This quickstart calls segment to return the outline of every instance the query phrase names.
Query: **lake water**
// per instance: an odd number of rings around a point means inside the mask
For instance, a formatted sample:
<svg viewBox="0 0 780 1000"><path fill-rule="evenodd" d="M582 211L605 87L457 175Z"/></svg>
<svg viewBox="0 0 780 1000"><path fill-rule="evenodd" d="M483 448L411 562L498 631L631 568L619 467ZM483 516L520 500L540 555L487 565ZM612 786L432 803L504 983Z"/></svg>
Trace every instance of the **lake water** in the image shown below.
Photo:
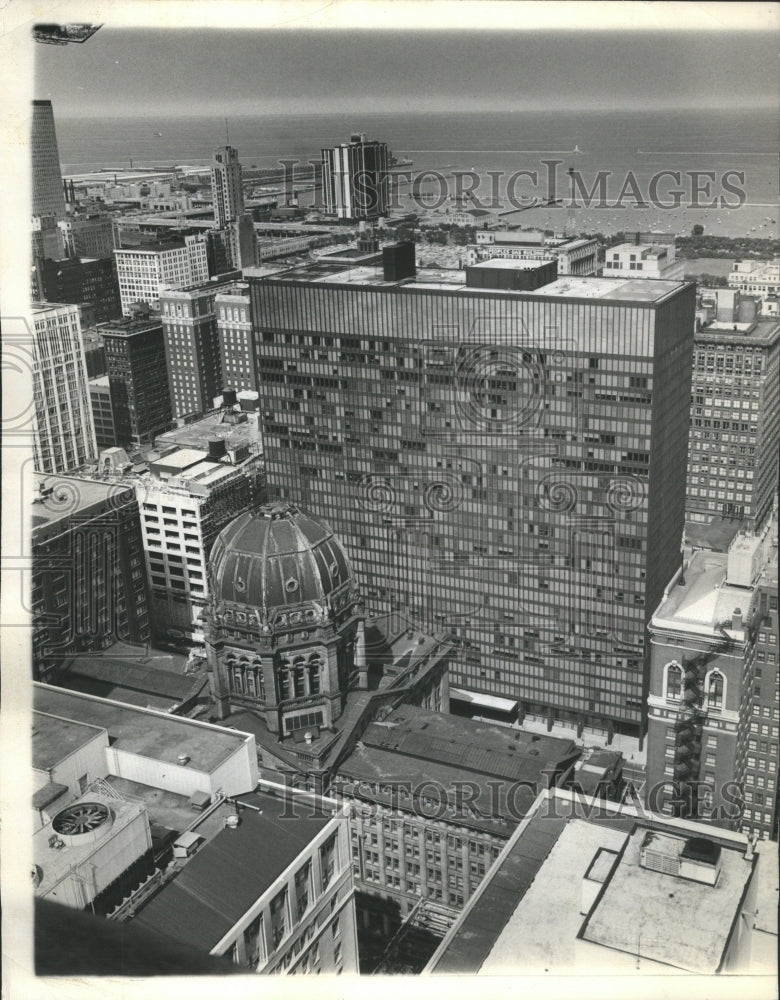
<svg viewBox="0 0 780 1000"><path fill-rule="evenodd" d="M676 111L561 113L528 112L420 114L398 112L347 117L328 115L263 116L229 118L229 137L245 166L270 167L283 158L318 161L321 148L346 140L353 130L387 142L397 157L413 159L412 174L432 171L420 188L430 200L454 210L453 196L476 183L461 176L472 173L479 178L475 194L482 204L507 212L526 195L546 201L552 176L563 204L514 213L511 223L579 232L612 232L622 229L650 229L686 233L698 222L711 234L777 236L778 188L776 125L772 111ZM107 167L208 164L214 147L225 143L225 118L207 117L148 118L94 119L57 118L58 144L64 175ZM581 179L576 208L569 206L568 167L574 168ZM415 209L423 194L412 197L409 183L397 184L399 204ZM586 203L588 193L601 176L607 204ZM680 172L681 184L667 174L660 178L653 199L653 177L664 171ZM635 206L634 189L648 202L647 207ZM535 173L538 180L517 176L520 171Z"/></svg>

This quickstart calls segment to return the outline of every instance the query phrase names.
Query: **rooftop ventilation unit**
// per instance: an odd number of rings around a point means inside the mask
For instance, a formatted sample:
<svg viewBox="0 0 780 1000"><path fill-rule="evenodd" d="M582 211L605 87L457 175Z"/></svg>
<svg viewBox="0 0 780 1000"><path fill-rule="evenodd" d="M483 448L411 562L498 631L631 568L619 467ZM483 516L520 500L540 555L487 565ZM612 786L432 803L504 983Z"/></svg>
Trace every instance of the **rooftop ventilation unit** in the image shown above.
<svg viewBox="0 0 780 1000"><path fill-rule="evenodd" d="M113 814L106 804L94 802L77 802L58 813L52 821L52 827L61 842L66 846L77 846L89 842L95 842L107 834L113 823Z"/></svg>
<svg viewBox="0 0 780 1000"><path fill-rule="evenodd" d="M721 848L718 844L706 838L690 838L686 839L648 830L642 842L640 850L640 866L650 870L714 886L719 876Z"/></svg>

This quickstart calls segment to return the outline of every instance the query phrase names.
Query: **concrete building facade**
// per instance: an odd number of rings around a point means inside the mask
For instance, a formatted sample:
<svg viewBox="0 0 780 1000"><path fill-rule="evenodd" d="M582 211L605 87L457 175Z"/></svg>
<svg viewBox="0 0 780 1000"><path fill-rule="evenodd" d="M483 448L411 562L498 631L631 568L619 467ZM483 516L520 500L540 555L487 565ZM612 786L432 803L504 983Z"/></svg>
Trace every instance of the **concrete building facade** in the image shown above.
<svg viewBox="0 0 780 1000"><path fill-rule="evenodd" d="M156 634L171 641L203 642L203 628L200 617L209 595L207 563L213 542L223 527L239 513L251 506L252 494L251 470L249 475L232 463L228 454L213 459L206 451L181 448L149 463L149 476L136 482L141 512L143 541L149 577L153 624Z"/></svg>
<svg viewBox="0 0 780 1000"><path fill-rule="evenodd" d="M74 305L34 302L31 307L30 326L33 332L33 369L32 376L35 413L35 430L33 442L35 471L52 474L69 472L95 459L97 454L78 307Z"/></svg>
<svg viewBox="0 0 780 1000"><path fill-rule="evenodd" d="M682 280L684 276L684 261L675 259L675 245L664 246L655 244L626 243L610 247L606 251L603 272L605 276L615 276L634 277L640 275L644 278L674 280Z"/></svg>
<svg viewBox="0 0 780 1000"><path fill-rule="evenodd" d="M737 740L735 779L743 786L744 806L741 830L764 839L778 840L778 819L780 812L778 801L778 759L780 755L780 692L778 684L778 630L777 549L776 537L766 563L755 585L754 602L754 641L747 656L742 676L740 718Z"/></svg>
<svg viewBox="0 0 780 1000"><path fill-rule="evenodd" d="M760 320L749 323L736 322L733 312L700 328L695 334L689 448L689 462L686 513L690 521L708 521L717 516L748 520L753 527L759 526L770 511L778 480L778 451L780 447L780 324L775 320Z"/></svg>
<svg viewBox="0 0 780 1000"><path fill-rule="evenodd" d="M218 294L223 293L228 279L224 277L187 288L160 292L160 305L173 417L178 420L198 416L210 410L223 385L222 363L215 301Z"/></svg>
<svg viewBox="0 0 780 1000"><path fill-rule="evenodd" d="M135 303L145 303L153 310L159 310L160 293L165 290L185 287L209 280L207 244L204 235L194 234L180 239L172 239L143 247L139 246L131 249L118 249L114 251L123 315L130 316Z"/></svg>
<svg viewBox="0 0 780 1000"><path fill-rule="evenodd" d="M593 275L597 272L598 244L595 239L544 236L544 232L532 231L513 232L477 232L476 242L467 246L465 259L467 266L481 261L495 259L531 260L556 259L558 267L558 275Z"/></svg>
<svg viewBox="0 0 780 1000"><path fill-rule="evenodd" d="M751 814L745 829L768 835L772 832L778 751L775 654L768 660L767 639L772 627L758 623L771 615L766 591L761 612L757 583L776 550L776 525L768 524L760 534L739 533L725 553L697 550L671 581L650 623L652 656L650 682L646 797L649 808L680 816L688 816L733 829L743 828L743 809L748 808ZM754 803L763 807L756 810L760 820L754 823ZM763 646L755 647L763 632ZM761 674L767 669L766 688ZM771 818L765 822L764 807ZM750 792L751 805L744 801Z"/></svg>
<svg viewBox="0 0 780 1000"><path fill-rule="evenodd" d="M74 652L102 650L118 639L141 644L149 640L149 605L138 506L133 490L77 476L41 476L35 476L37 493L33 499L32 570L33 659L34 675L48 679Z"/></svg>
<svg viewBox="0 0 780 1000"><path fill-rule="evenodd" d="M256 356L254 351L250 307L249 285L245 282L239 282L219 291L215 299L216 322L220 353L220 361L224 387L240 391L255 391L257 387Z"/></svg>
<svg viewBox="0 0 780 1000"><path fill-rule="evenodd" d="M763 298L772 296L776 297L780 291L780 263L776 261L735 261L732 271L728 274L728 281L729 287L738 289L749 294L759 295Z"/></svg>

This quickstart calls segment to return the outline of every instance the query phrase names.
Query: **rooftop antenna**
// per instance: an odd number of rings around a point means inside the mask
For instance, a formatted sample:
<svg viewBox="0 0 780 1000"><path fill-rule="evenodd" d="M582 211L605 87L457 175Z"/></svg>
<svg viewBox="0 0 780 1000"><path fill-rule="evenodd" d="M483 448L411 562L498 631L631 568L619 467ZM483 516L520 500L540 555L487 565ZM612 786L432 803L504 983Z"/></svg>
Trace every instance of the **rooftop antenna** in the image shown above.
<svg viewBox="0 0 780 1000"><path fill-rule="evenodd" d="M230 146L229 145L229 136L228 119L226 116L225 120L226 140L226 145Z"/></svg>

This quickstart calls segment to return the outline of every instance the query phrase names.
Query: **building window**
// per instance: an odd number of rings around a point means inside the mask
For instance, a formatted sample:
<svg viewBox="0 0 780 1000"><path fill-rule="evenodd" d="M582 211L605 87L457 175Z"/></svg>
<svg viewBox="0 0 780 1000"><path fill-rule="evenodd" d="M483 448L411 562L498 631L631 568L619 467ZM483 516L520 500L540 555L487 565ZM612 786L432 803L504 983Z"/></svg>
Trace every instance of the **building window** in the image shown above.
<svg viewBox="0 0 780 1000"><path fill-rule="evenodd" d="M336 853L337 847L335 833L320 850L320 865L322 877L322 885L323 891L327 888L334 876L336 868Z"/></svg>
<svg viewBox="0 0 780 1000"><path fill-rule="evenodd" d="M725 692L725 677L717 670L711 672L707 678L705 688L707 696L707 708L715 710L719 710L723 707Z"/></svg>
<svg viewBox="0 0 780 1000"><path fill-rule="evenodd" d="M679 700L682 692L682 668L678 662L674 661L666 665L665 670L664 689L665 687L664 697L668 700Z"/></svg>
<svg viewBox="0 0 780 1000"><path fill-rule="evenodd" d="M295 885L297 916L300 921L307 909L309 904L310 870L310 862L307 862L295 875Z"/></svg>

